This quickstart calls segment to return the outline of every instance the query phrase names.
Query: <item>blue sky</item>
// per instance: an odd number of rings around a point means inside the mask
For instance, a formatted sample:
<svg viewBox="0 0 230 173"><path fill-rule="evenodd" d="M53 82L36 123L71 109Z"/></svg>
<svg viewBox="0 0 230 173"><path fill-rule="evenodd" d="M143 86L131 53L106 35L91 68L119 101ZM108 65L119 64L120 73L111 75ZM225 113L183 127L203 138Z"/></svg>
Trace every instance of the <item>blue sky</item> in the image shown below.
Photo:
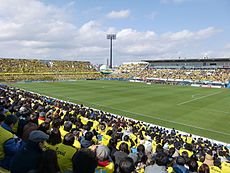
<svg viewBox="0 0 230 173"><path fill-rule="evenodd" d="M191 58L200 58L207 56L211 58L218 57L230 57L230 1L226 0L39 0L0 0L0 57L51 59L88 60L95 64L100 63L105 63L109 55L109 43L106 39L106 33L117 33L117 39L114 43L114 64L118 65L124 62L135 61L139 61L143 59L165 59L182 57Z"/></svg>

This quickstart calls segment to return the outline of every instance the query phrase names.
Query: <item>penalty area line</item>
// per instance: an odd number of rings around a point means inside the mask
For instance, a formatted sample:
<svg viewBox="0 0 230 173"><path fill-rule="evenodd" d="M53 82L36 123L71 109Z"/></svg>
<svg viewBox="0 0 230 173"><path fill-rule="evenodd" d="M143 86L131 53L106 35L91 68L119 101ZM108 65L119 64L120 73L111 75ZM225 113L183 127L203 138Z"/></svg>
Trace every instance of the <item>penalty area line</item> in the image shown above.
<svg viewBox="0 0 230 173"><path fill-rule="evenodd" d="M218 92L217 92L206 95L192 99L187 101L183 102L177 104L178 106L188 103L198 100L208 97L219 94L220 93L222 93L222 91Z"/></svg>

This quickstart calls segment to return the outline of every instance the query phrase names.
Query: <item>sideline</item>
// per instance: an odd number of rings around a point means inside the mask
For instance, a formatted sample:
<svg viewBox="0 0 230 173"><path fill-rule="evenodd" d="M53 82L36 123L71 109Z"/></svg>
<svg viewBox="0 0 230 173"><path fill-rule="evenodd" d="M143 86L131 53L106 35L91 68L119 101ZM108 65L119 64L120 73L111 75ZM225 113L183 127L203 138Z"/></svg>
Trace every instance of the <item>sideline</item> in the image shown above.
<svg viewBox="0 0 230 173"><path fill-rule="evenodd" d="M230 133L227 133L223 132L210 129L208 129L200 127L187 124L178 122L176 121L169 120L163 119L162 118L149 115L137 113L121 109L117 109L109 106L105 106L92 102L90 102L82 100L72 98L68 98L67 102L68 101L69 103L69 100L73 100L86 103L100 107L108 108L112 110L115 110L128 113L130 114L139 115L137 116L147 117L153 119L162 121L171 123L185 126L201 130L219 134L230 136ZM57 95L58 96L62 97L65 95L59 95L61 94ZM144 120L139 120L142 121Z"/></svg>
<svg viewBox="0 0 230 173"><path fill-rule="evenodd" d="M57 94L55 95L64 98L65 100L60 99L50 96L48 96L44 93L39 93L23 89L22 90L29 92L34 93L42 95L66 102L68 102L74 104L81 104L79 103L74 103L69 100L73 100L86 103L100 107L108 108L112 110L117 110L119 111L128 113L144 117L147 117L153 119L158 120L175 124L178 124L184 126L190 127L196 129L202 130L204 131L208 131L213 133L225 135L230 136L230 134L228 133L223 132L210 129L208 129L200 127L187 124L174 121L163 119L161 118L148 115L141 114L133 112L120 109L113 108L109 106L105 106L95 103L82 100L75 99L73 98L69 98L61 94ZM230 144L222 141L218 141L214 139L211 139L206 137L202 137L202 136L193 134L193 136L201 137L209 140L216 143L221 143L227 145L229 145ZM138 120L133 118L130 118L128 117L115 114L114 115L127 118L129 119L133 119L133 120L145 122L145 123L154 125L168 129L172 129L171 128L163 127L165 126L157 125L152 123L148 123L142 120ZM183 133L189 134L190 133L178 130L179 131ZM220 93L221 92L219 92L211 94L212 95ZM203 97L207 97L211 95L205 95L207 96L201 96ZM98 110L98 109L93 108L93 109ZM105 111L103 112L107 112L109 111Z"/></svg>

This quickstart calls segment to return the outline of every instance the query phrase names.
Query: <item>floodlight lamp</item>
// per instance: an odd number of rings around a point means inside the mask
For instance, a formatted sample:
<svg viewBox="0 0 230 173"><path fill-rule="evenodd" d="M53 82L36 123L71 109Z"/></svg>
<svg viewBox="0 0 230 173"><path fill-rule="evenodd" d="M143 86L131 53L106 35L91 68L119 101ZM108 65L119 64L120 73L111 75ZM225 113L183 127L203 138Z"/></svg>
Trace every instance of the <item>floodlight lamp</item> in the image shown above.
<svg viewBox="0 0 230 173"><path fill-rule="evenodd" d="M111 39L115 40L116 38L116 34L107 34L107 39Z"/></svg>

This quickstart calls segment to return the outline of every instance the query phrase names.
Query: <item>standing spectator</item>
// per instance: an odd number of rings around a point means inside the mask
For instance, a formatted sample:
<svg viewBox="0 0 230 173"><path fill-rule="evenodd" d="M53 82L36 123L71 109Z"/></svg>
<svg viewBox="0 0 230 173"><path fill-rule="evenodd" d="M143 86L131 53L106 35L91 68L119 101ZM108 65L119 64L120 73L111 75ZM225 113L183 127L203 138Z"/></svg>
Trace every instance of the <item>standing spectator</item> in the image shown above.
<svg viewBox="0 0 230 173"><path fill-rule="evenodd" d="M202 164L199 168L198 173L210 173L210 170L208 165L206 164Z"/></svg>
<svg viewBox="0 0 230 173"><path fill-rule="evenodd" d="M4 142L13 137L13 133L12 129L15 124L16 124L18 120L16 116L14 115L10 115L8 116L7 116L2 124L1 123L0 130L0 159L1 161L4 157L4 150L3 148Z"/></svg>
<svg viewBox="0 0 230 173"><path fill-rule="evenodd" d="M111 158L110 157L110 151L108 147L101 145L99 145L96 149L96 154L98 161L98 165L96 169L96 173L98 172L98 173L102 172L107 173L113 173L114 171L114 164Z"/></svg>
<svg viewBox="0 0 230 173"><path fill-rule="evenodd" d="M24 126L23 131L22 138L23 140L27 140L29 136L29 134L33 131L38 129L38 127L36 123L35 122L37 121L37 117L36 116L32 114L31 116L30 114L30 118L28 123Z"/></svg>
<svg viewBox="0 0 230 173"><path fill-rule="evenodd" d="M128 144L124 142L125 143L121 143L120 147L119 145L119 150L114 153L115 165L115 169L117 170L119 166L121 160L122 160L127 157L128 157L129 152L128 148Z"/></svg>
<svg viewBox="0 0 230 173"><path fill-rule="evenodd" d="M132 158L127 157L122 160L121 161L119 165L119 173L133 173L134 170L135 172L135 166Z"/></svg>
<svg viewBox="0 0 230 173"><path fill-rule="evenodd" d="M6 117L4 113L4 107L2 106L0 106L0 124L4 121Z"/></svg>
<svg viewBox="0 0 230 173"><path fill-rule="evenodd" d="M38 169L39 170L35 173L60 173L60 168L58 164L57 158L57 154L56 153L54 150L45 150L47 151L43 152L42 157L39 164Z"/></svg>
<svg viewBox="0 0 230 173"><path fill-rule="evenodd" d="M75 138L73 134L69 133L64 136L63 143L58 144L53 148L55 149L57 153L58 161L61 171L61 172L68 171L72 170L72 162L71 164L72 158L73 156L76 151L76 147L75 149L74 146L73 146Z"/></svg>
<svg viewBox="0 0 230 173"><path fill-rule="evenodd" d="M13 138L14 135L13 134L12 129L17 122L18 121L17 117L13 115L8 115L0 127L0 166L6 169L9 169L9 166L12 159L15 154L19 149L21 144L21 140L19 144L17 139L19 138Z"/></svg>
<svg viewBox="0 0 230 173"><path fill-rule="evenodd" d="M95 143L92 141L93 137L93 133L89 131L85 133L85 136L80 139L81 147L83 148L87 148L93 145Z"/></svg>
<svg viewBox="0 0 230 173"><path fill-rule="evenodd" d="M73 173L94 173L97 166L97 161L96 154L92 151L89 149L80 149L79 151L75 153L72 160L73 166ZM87 162L87 166L86 164Z"/></svg>
<svg viewBox="0 0 230 173"><path fill-rule="evenodd" d="M37 130L30 132L30 134L28 140L25 145L22 149L22 150L17 153L13 159L11 165L10 169L11 173L25 173L31 170L35 170L38 166L39 162L40 157L41 158L43 151L42 151L44 143L49 137L48 135L41 131Z"/></svg>

